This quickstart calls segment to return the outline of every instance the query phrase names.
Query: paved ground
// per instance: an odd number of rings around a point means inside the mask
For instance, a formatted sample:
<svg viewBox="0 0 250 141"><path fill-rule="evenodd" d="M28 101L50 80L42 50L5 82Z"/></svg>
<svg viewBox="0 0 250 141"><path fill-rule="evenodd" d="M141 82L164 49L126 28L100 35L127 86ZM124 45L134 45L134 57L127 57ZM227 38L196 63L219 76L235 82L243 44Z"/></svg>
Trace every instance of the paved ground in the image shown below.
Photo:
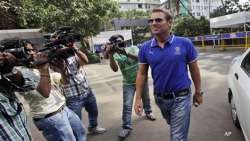
<svg viewBox="0 0 250 141"><path fill-rule="evenodd" d="M206 52L201 52L199 62L201 68L202 78L202 87L205 93L204 98L204 104L198 108L193 107L192 110L191 124L189 137L190 141L244 141L242 133L233 126L231 119L229 105L227 102L227 87L226 76L231 59L241 53L238 51L230 51L222 52L208 51ZM110 70L106 62L99 64L86 65L86 69L89 80L97 98L99 110L99 124L107 128L108 132L105 134L97 136L87 136L88 141L118 141L118 134L120 129L121 123L122 96L121 81L121 75L119 72L115 73ZM169 128L166 124L154 102L152 95L151 95L153 110L158 119L154 122L149 121L142 117L137 117L133 112L133 124L134 129L131 135L126 139L129 141L170 141L169 136ZM34 126L31 121L30 123L33 135L35 141L44 141L44 140L41 134ZM87 126L87 119L86 112L84 112L84 122ZM150 81L150 89L152 94L152 81Z"/></svg>

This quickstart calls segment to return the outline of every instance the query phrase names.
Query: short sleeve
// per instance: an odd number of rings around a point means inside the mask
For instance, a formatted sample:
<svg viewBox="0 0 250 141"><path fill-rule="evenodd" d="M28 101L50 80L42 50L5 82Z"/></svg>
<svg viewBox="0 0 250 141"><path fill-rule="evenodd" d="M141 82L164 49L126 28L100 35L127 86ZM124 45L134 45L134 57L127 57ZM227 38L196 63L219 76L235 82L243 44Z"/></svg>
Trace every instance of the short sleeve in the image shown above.
<svg viewBox="0 0 250 141"><path fill-rule="evenodd" d="M138 56L139 50L140 49L136 46L133 46L125 48L126 52L128 52L136 56Z"/></svg>
<svg viewBox="0 0 250 141"><path fill-rule="evenodd" d="M22 67L17 67L19 68L14 68L20 71L21 72L24 79L24 85L22 86L22 90L24 91L28 91L35 90L37 88L39 81L39 77L30 69Z"/></svg>
<svg viewBox="0 0 250 141"><path fill-rule="evenodd" d="M146 54L145 56L146 52L146 48L147 48L146 44L143 44L139 51L138 56L139 64L148 64L146 57Z"/></svg>
<svg viewBox="0 0 250 141"><path fill-rule="evenodd" d="M191 63L195 61L195 59L196 61L198 57L198 53L191 40L187 39L186 40L186 44L185 42L187 49L187 55L186 60L187 58L187 63Z"/></svg>

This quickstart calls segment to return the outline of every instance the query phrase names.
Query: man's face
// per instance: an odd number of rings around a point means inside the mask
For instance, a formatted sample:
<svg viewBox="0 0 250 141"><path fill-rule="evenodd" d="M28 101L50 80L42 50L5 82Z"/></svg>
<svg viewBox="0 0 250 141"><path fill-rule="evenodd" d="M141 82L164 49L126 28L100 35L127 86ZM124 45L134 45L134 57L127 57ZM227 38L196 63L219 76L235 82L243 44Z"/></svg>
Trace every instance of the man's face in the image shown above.
<svg viewBox="0 0 250 141"><path fill-rule="evenodd" d="M35 56L37 52L36 49L34 49L32 45L28 43L25 48L26 52L30 57L34 57Z"/></svg>
<svg viewBox="0 0 250 141"><path fill-rule="evenodd" d="M160 12L154 12L153 14L152 12L150 19L149 18L149 23L152 34L156 35L160 35L165 34L170 32L172 22L170 20L166 20L165 15L164 13Z"/></svg>

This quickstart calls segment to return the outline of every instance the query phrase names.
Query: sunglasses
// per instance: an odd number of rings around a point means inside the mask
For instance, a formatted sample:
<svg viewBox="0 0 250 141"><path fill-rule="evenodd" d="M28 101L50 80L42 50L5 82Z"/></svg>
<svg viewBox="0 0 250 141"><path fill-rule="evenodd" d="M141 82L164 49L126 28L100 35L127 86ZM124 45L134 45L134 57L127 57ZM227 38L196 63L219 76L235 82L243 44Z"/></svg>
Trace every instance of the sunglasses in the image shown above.
<svg viewBox="0 0 250 141"><path fill-rule="evenodd" d="M157 19L150 19L149 18L148 23L151 24L155 21L156 23L160 23L164 20L160 18L155 18Z"/></svg>
<svg viewBox="0 0 250 141"><path fill-rule="evenodd" d="M36 52L38 51L35 49L25 49L27 53Z"/></svg>

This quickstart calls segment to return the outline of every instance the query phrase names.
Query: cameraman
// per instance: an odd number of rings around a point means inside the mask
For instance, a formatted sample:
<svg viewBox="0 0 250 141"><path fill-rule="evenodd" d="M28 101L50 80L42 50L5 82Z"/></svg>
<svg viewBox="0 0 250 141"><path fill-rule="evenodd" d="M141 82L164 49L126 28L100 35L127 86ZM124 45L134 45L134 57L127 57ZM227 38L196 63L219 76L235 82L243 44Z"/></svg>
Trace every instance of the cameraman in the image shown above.
<svg viewBox="0 0 250 141"><path fill-rule="evenodd" d="M33 80L36 85L39 84L36 90L28 92L24 95L25 100L27 101L30 107L33 118L34 123L38 129L42 132L47 141L86 141L86 136L84 126L83 124L76 114L67 107L66 104L65 99L59 88L59 84L60 78L56 78L56 73L52 73L52 71L50 68L57 70L58 69L50 64L46 63L45 64L32 66L32 68L19 68L22 70L28 75L29 74L33 76ZM37 53L32 44L30 42L25 46L25 50L29 56L34 62L38 62L47 59L46 54L41 53ZM46 88L41 91L40 85Z"/></svg>
<svg viewBox="0 0 250 141"><path fill-rule="evenodd" d="M123 123L122 128L123 128L120 132L119 137L122 138L126 138L129 134L132 129L131 121L132 109L133 101L135 92L135 88L136 76L138 68L138 52L139 48L135 46L130 47L126 47L126 45L124 41L124 36L118 34L116 35L111 36L109 40L110 42L106 47L106 53L109 57L110 61L110 66L113 71L116 72L118 71L118 65L123 75L123 110L122 117ZM148 84L145 84L144 89L143 101L145 114L146 114L146 118L152 121L156 119L152 113L151 107L150 104L149 91Z"/></svg>
<svg viewBox="0 0 250 141"><path fill-rule="evenodd" d="M76 113L79 117L81 120L82 114L81 110L84 106L86 108L85 109L88 113L89 123L88 130L89 134L101 134L107 131L106 130L106 129L99 126L98 125L98 109L95 96L90 87L87 81L86 74L82 66L88 63L88 59L86 55L76 47L74 41L66 43L66 47L70 47L75 49L75 55L62 60L58 60L60 61L53 64L58 65L59 68L62 68L61 72L60 72L62 76L61 83L61 87L65 97L66 97L66 102L68 107Z"/></svg>
<svg viewBox="0 0 250 141"><path fill-rule="evenodd" d="M29 81L28 76L24 76L18 71L13 71L9 70L12 71L5 74L1 74L0 85L0 140L3 141L7 140L12 141L31 141L31 137L29 132L28 129L27 119L22 105L17 98L14 92L18 89L12 85L16 85L20 87L25 88L25 90L29 90L33 88L33 87L28 85ZM0 59L1 71L4 66L6 65L2 62L9 62L16 61L16 59L12 54L8 53L0 52Z"/></svg>
<svg viewBox="0 0 250 141"><path fill-rule="evenodd" d="M2 51L4 52L0 52L0 107L0 141L31 141L31 137L28 128L27 118L22 105L19 101L14 92L20 91L25 92L23 91L28 91L35 90L37 86L37 90L41 92L42 94L46 95L47 85L43 85L40 83L37 85L36 86L31 75L18 70L13 67L21 63L19 58L17 58L12 54L8 52ZM20 46L20 41L6 39L1 42L2 48L13 49L17 49L17 46ZM23 46L26 43L22 42ZM39 71L43 71L40 68Z"/></svg>

